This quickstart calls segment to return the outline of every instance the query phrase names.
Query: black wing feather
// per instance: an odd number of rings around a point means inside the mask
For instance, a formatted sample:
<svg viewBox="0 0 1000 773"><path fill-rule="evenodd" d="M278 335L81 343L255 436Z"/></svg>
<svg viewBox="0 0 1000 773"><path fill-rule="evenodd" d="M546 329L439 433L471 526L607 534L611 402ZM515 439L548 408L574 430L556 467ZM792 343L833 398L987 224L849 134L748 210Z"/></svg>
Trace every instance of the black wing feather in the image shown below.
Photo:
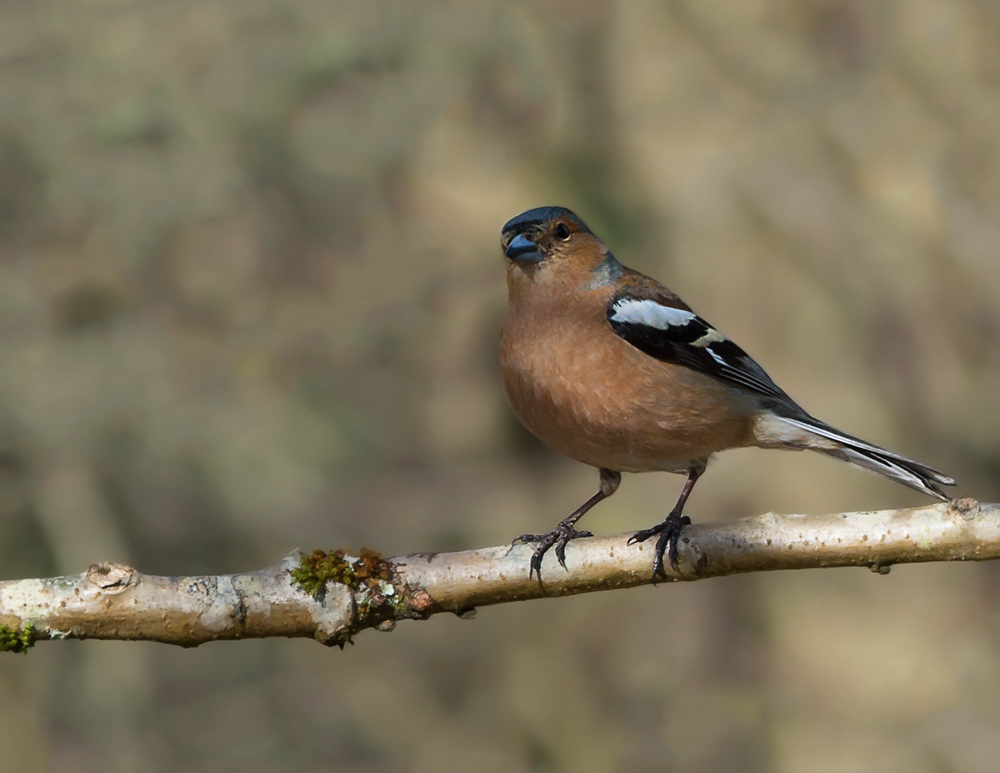
<svg viewBox="0 0 1000 773"><path fill-rule="evenodd" d="M790 401L789 396L779 388L759 365L736 344L718 334L713 327L700 317L694 316L683 324L669 325L664 329L640 323L614 319L618 304L624 301L647 301L656 299L631 297L619 295L608 307L607 314L611 328L619 337L646 354L659 360L684 366L711 376L723 382L766 396ZM708 338L718 339L695 347L695 341L703 341ZM672 304L661 304L674 309Z"/></svg>

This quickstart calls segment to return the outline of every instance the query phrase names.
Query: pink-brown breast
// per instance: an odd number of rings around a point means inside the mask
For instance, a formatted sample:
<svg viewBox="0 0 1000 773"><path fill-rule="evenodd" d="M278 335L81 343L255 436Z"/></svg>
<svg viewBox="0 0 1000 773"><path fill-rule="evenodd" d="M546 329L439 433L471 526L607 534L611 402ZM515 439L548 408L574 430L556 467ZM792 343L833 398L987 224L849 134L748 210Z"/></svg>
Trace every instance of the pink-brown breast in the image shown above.
<svg viewBox="0 0 1000 773"><path fill-rule="evenodd" d="M501 367L504 386L512 408L525 426L545 443L572 458L591 465L621 471L686 471L691 460L706 458L712 452L752 444L752 399L699 373L649 357L614 334L604 312L611 288L588 291L582 301L578 294L559 292L570 289L533 284L512 289L508 311L501 333Z"/></svg>

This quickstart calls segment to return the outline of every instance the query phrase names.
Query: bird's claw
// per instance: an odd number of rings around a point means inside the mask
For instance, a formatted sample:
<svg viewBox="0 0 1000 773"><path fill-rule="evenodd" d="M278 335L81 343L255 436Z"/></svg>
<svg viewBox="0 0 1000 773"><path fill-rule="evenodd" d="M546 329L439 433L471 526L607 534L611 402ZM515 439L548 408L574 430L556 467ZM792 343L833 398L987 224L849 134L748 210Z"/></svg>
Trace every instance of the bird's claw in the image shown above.
<svg viewBox="0 0 1000 773"><path fill-rule="evenodd" d="M692 522L688 516L683 516L676 512L671 512L663 522L651 528L637 532L628 541L628 545L642 542L655 535L660 535L655 546L652 578L654 585L658 577L667 578L663 558L666 553L670 566L675 572L679 571L678 543L682 528Z"/></svg>
<svg viewBox="0 0 1000 773"><path fill-rule="evenodd" d="M543 535L527 534L522 535L514 539L512 545L524 543L539 543L531 557L529 569L529 579L536 575L541 585L541 567L544 556L553 546L559 563L563 568L567 569L565 557L566 546L571 540L593 536L592 532L584 530L577 530L569 523L561 522L553 531Z"/></svg>

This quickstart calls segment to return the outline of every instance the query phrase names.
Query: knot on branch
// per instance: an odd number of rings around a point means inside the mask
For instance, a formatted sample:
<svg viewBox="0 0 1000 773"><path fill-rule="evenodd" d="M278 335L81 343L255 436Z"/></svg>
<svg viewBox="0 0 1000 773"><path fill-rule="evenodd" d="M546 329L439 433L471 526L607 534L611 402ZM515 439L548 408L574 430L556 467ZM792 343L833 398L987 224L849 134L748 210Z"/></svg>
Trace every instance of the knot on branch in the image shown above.
<svg viewBox="0 0 1000 773"><path fill-rule="evenodd" d="M976 499L969 497L960 497L950 501L950 508L962 515L966 520L970 520L978 515L980 507L979 503Z"/></svg>
<svg viewBox="0 0 1000 773"><path fill-rule="evenodd" d="M129 566L108 562L90 565L86 574L87 580L104 591L111 594L123 592L136 582L137 576L136 570Z"/></svg>

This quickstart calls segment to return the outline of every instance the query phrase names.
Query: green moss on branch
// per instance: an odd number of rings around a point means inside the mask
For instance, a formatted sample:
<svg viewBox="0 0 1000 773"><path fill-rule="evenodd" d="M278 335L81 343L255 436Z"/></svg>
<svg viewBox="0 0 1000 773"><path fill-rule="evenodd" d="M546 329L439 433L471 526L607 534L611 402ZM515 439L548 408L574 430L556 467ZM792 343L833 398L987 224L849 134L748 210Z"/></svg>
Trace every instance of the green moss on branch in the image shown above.
<svg viewBox="0 0 1000 773"><path fill-rule="evenodd" d="M291 571L292 581L315 598L321 599L325 592L327 582L331 580L342 584L355 591L365 585L374 588L381 582L390 581L393 577L392 565L377 552L363 547L360 552L360 557L352 562L345 559L346 551L341 549L330 553L320 550L316 550L300 559L299 566Z"/></svg>
<svg viewBox="0 0 1000 773"><path fill-rule="evenodd" d="M12 652L16 654L24 654L33 646L34 642L31 635L31 625L27 624L22 629L17 629L4 625L0 625L0 652Z"/></svg>

